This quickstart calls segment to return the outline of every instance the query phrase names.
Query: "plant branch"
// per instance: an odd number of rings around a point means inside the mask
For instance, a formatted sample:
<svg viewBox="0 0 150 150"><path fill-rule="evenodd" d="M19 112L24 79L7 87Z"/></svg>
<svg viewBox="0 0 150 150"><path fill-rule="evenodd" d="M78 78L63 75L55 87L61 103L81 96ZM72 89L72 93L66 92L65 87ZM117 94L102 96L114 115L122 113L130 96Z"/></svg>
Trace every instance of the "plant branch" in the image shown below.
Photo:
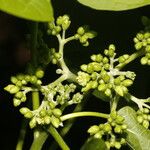
<svg viewBox="0 0 150 150"><path fill-rule="evenodd" d="M58 144L61 148L63 150L70 150L70 149L63 139L57 131L53 126L50 126L48 130L48 131L53 137Z"/></svg>
<svg viewBox="0 0 150 150"><path fill-rule="evenodd" d="M74 118L78 117L82 117L89 116L96 117L107 118L110 116L107 114L96 112L75 112L77 113L72 113L62 116L61 119L63 121Z"/></svg>
<svg viewBox="0 0 150 150"><path fill-rule="evenodd" d="M140 50L132 54L125 62L118 65L115 67L118 68L120 70L126 65L128 64L137 58L143 55L144 53L145 55L145 49L141 49L143 50Z"/></svg>

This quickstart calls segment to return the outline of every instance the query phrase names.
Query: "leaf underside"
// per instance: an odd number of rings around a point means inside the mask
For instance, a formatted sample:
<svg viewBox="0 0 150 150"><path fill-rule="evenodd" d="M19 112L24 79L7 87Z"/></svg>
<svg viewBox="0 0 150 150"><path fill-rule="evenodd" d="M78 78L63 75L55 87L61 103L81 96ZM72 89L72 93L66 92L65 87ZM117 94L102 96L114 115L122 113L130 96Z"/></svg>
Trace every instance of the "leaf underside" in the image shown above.
<svg viewBox="0 0 150 150"><path fill-rule="evenodd" d="M126 139L128 144L132 149L137 150L149 150L150 148L150 130L146 129L141 125L138 122L136 118L136 113L132 108L127 106L128 107L125 107L121 109L120 109L118 113L125 118L125 123L126 123L128 127L126 132L127 136Z"/></svg>
<svg viewBox="0 0 150 150"><path fill-rule="evenodd" d="M53 9L50 0L0 0L0 10L15 16L26 19L36 21L46 22L47 21L52 21L53 19Z"/></svg>
<svg viewBox="0 0 150 150"><path fill-rule="evenodd" d="M150 5L150 0L78 0L78 2L82 4L97 10L103 10L116 11L120 11L134 9L140 7L147 6L145 5Z"/></svg>

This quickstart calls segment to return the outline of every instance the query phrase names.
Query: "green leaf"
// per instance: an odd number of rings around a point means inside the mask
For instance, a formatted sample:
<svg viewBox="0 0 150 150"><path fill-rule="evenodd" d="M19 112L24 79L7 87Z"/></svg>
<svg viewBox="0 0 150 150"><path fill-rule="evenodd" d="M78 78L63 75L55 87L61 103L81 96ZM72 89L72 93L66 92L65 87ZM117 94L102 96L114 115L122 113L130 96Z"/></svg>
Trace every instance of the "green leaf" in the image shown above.
<svg viewBox="0 0 150 150"><path fill-rule="evenodd" d="M15 16L26 19L36 21L43 21L41 22L52 21L53 19L53 9L50 0L0 0L0 10Z"/></svg>
<svg viewBox="0 0 150 150"><path fill-rule="evenodd" d="M128 127L127 128L127 132L126 130L127 135L126 139L128 143L128 144L132 149L137 150L149 150L150 148L150 130L145 129L144 127L139 124L136 118L136 113L132 108L127 106L128 107L125 107L119 110L118 113L125 118L125 123L126 123Z"/></svg>
<svg viewBox="0 0 150 150"><path fill-rule="evenodd" d="M108 10L119 11L132 9L148 5L150 5L150 0L78 0L78 2L79 2L84 5L85 5L94 9L101 10Z"/></svg>
<svg viewBox="0 0 150 150"><path fill-rule="evenodd" d="M84 143L84 144L81 148L80 150L107 150L107 148L104 141L102 139L90 138Z"/></svg>

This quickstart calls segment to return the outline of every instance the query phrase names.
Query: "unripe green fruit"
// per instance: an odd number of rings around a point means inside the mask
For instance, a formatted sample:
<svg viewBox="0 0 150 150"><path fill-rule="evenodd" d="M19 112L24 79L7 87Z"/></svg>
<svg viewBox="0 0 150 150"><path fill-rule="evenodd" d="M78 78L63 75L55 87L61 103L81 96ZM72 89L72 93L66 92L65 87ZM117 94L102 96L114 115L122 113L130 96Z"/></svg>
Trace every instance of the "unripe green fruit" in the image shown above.
<svg viewBox="0 0 150 150"><path fill-rule="evenodd" d="M94 125L90 127L87 132L91 134L91 135L96 134L99 130L99 126L95 125Z"/></svg>
<svg viewBox="0 0 150 150"><path fill-rule="evenodd" d="M20 99L18 99L14 98L13 101L13 105L16 107L20 105L21 103Z"/></svg>
<svg viewBox="0 0 150 150"><path fill-rule="evenodd" d="M142 65L146 65L148 61L148 58L146 57L142 57L141 59L141 63Z"/></svg>
<svg viewBox="0 0 150 150"><path fill-rule="evenodd" d="M140 123L144 122L143 121L143 117L141 116L137 116L137 121Z"/></svg>
<svg viewBox="0 0 150 150"><path fill-rule="evenodd" d="M141 49L143 45L142 46L142 42L139 42L135 44L135 48L136 50L140 50Z"/></svg>
<svg viewBox="0 0 150 150"><path fill-rule="evenodd" d="M110 124L105 124L104 126L104 130L105 132L109 132L113 129L112 128Z"/></svg>
<svg viewBox="0 0 150 150"><path fill-rule="evenodd" d="M51 117L49 116L45 116L44 119L44 123L48 125L49 124L51 123Z"/></svg>
<svg viewBox="0 0 150 150"><path fill-rule="evenodd" d="M60 124L60 120L57 118L53 116L51 118L51 122L54 127L57 128L58 128Z"/></svg>
<svg viewBox="0 0 150 150"><path fill-rule="evenodd" d="M37 78L42 78L44 75L44 71L40 69L38 69L35 74Z"/></svg>
<svg viewBox="0 0 150 150"><path fill-rule="evenodd" d="M142 124L147 130L149 126L149 121L145 120L144 120Z"/></svg>
<svg viewBox="0 0 150 150"><path fill-rule="evenodd" d="M52 114L53 112L54 116L59 117L62 115L62 111L60 109L56 108L54 110L53 108Z"/></svg>
<svg viewBox="0 0 150 150"><path fill-rule="evenodd" d="M114 132L117 133L121 133L122 131L122 130L121 126L118 126L118 125L114 128Z"/></svg>
<svg viewBox="0 0 150 150"><path fill-rule="evenodd" d="M29 123L29 125L31 129L35 127L36 125L36 119L34 118L33 117Z"/></svg>
<svg viewBox="0 0 150 150"><path fill-rule="evenodd" d="M33 113L30 111L28 111L25 115L24 113L25 118L29 118L29 119L33 117Z"/></svg>
<svg viewBox="0 0 150 150"><path fill-rule="evenodd" d="M83 27L79 27L77 31L78 34L82 36L85 32L84 28Z"/></svg>
<svg viewBox="0 0 150 150"><path fill-rule="evenodd" d="M120 142L115 142L115 147L116 149L120 149L121 147L121 146Z"/></svg>
<svg viewBox="0 0 150 150"><path fill-rule="evenodd" d="M20 109L20 113L24 115L28 112L30 112L30 109L26 108L28 107L24 107Z"/></svg>
<svg viewBox="0 0 150 150"><path fill-rule="evenodd" d="M133 83L133 81L129 79L127 79L122 82L123 86L126 86L127 87L132 85Z"/></svg>

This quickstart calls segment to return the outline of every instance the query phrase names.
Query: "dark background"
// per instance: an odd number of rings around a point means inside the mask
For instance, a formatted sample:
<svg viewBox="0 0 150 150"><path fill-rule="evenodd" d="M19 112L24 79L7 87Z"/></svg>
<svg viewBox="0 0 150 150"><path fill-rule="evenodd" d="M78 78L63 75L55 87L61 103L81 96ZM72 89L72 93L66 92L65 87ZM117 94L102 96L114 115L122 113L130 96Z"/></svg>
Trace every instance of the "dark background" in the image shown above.
<svg viewBox="0 0 150 150"><path fill-rule="evenodd" d="M89 58L91 54L96 53L103 53L103 50L108 47L109 44L114 43L117 48L117 54L132 53L135 51L133 42L133 38L136 34L138 32L144 28L141 22L141 16L145 15L150 17L150 8L149 6L133 10L120 12L104 11L97 11L81 5L74 0L52 0L55 13L55 17L58 17L59 15L68 14L72 21L70 30L68 31L68 35L75 33L77 28L82 25L89 25L91 30L95 30L99 35L91 41L89 47L82 47L80 43L76 42L73 42L65 46L65 57L66 61L72 70L79 70L79 66L84 63L88 63L90 60ZM16 18L0 12L0 67L1 71L0 76L0 137L0 150L14 150L19 132L20 124L22 118L17 109L13 107L12 102L12 97L7 93L2 90L6 85L10 83L10 76L20 72L24 71L26 64L30 58L28 51L24 42L24 34L28 31L26 27L26 21L21 19ZM133 63L124 68L129 70L134 71L137 75L135 82L130 91L131 93L140 98L145 98L149 96L150 87L149 89L150 82L149 78L150 74L150 70L149 67L140 65L139 60L137 60ZM95 123L99 123L99 120L91 118L83 118L81 119L77 119L77 121L65 139L71 148L71 150L79 150L79 148L84 142L86 137L88 136L86 132L89 126ZM84 109L84 110L97 111L105 112L108 111L108 104L97 99L91 96ZM53 66L50 65L47 70L44 81L46 83L47 79L45 78L51 76L51 71L47 71ZM55 47L55 41L54 43L50 41L49 43L50 47ZM29 138L27 139L32 139L29 132L28 134ZM31 143L27 140L28 145ZM28 146L24 149L27 150ZM45 149L47 149L45 145Z"/></svg>

